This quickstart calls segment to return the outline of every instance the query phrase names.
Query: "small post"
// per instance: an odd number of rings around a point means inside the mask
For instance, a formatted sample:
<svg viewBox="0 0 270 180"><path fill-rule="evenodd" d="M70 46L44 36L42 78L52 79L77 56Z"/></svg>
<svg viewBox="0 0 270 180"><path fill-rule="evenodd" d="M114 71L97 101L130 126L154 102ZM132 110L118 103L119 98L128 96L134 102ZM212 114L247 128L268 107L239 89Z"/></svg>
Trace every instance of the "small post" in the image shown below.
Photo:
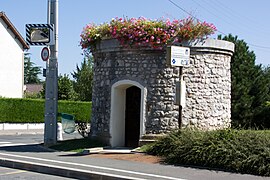
<svg viewBox="0 0 270 180"><path fill-rule="evenodd" d="M179 110L178 125L179 129L183 128L182 127L182 108L181 101L181 97L180 98L179 106ZM181 88L181 82L183 74L183 66L180 66L179 69L179 76L180 90ZM180 91L180 96L181 96L181 92Z"/></svg>
<svg viewBox="0 0 270 180"><path fill-rule="evenodd" d="M182 109L185 108L185 98L186 87L185 83L183 79L183 67L185 67L189 65L190 49L191 48L186 47L182 47L182 45L180 46L168 46L167 48L166 61L168 65L172 66L176 67L175 66L179 67L179 83L176 83L176 87L175 102L176 106L177 104L179 105L179 109L178 124L179 129L181 129L182 125Z"/></svg>
<svg viewBox="0 0 270 180"><path fill-rule="evenodd" d="M57 131L57 139L58 141L62 141L63 139L63 133L62 124L61 123L57 123L57 128L58 126Z"/></svg>

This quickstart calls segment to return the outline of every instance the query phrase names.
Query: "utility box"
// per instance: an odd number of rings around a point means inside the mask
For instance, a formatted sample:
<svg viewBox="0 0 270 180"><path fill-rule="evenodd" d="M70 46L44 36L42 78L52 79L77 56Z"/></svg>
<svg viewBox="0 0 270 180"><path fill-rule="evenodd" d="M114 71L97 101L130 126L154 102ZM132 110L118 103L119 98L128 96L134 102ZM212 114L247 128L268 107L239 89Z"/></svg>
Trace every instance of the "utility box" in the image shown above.
<svg viewBox="0 0 270 180"><path fill-rule="evenodd" d="M185 106L186 108L186 85L185 81L179 81L177 82L176 83L176 89L175 96L175 100L174 104L177 105L181 105L183 109Z"/></svg>

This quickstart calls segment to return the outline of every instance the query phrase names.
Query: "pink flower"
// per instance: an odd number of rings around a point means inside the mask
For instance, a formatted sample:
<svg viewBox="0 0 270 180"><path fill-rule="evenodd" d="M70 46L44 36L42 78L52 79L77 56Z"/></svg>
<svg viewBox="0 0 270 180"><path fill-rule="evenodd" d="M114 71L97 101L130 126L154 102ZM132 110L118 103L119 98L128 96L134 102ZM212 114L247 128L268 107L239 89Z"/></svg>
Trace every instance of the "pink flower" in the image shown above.
<svg viewBox="0 0 270 180"><path fill-rule="evenodd" d="M120 18L116 17L115 19L112 19L110 23L104 24L97 26L93 24L88 24L83 30L81 34L81 43L82 48L88 48L94 45L104 36L117 38L121 44L126 45L135 45L148 44L155 48L163 48L163 45L180 41L185 40L189 40L197 38L208 37L206 36L212 34L216 31L216 27L212 24L204 22L199 22L191 17L181 20L173 20L172 23L169 19L163 20L150 20L143 17L137 18L139 19L133 18L130 19L126 18ZM96 35L99 34L99 36Z"/></svg>

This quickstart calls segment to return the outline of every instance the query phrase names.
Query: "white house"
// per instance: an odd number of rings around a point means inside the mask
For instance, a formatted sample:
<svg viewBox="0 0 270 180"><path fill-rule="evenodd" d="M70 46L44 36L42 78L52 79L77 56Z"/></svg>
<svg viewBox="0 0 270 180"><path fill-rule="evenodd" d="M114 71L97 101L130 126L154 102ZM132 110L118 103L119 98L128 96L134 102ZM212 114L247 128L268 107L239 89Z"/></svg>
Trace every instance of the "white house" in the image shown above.
<svg viewBox="0 0 270 180"><path fill-rule="evenodd" d="M17 98L23 98L24 76L24 51L30 48L21 35L7 17L4 12L0 12L0 97Z"/></svg>

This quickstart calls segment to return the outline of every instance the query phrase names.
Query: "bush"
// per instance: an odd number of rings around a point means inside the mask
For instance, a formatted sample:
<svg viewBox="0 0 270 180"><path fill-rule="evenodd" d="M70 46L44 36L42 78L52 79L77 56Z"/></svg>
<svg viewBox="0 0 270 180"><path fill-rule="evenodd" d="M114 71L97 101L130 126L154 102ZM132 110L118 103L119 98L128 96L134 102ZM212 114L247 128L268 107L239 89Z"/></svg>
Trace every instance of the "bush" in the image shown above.
<svg viewBox="0 0 270 180"><path fill-rule="evenodd" d="M226 130L210 131L206 132L189 130L182 130L180 131L174 132L164 137L152 145L148 147L147 152L151 154L162 156L164 157L166 162L173 164L192 165L206 167L223 169L224 170L242 173L246 173L266 176L270 176L270 131L240 130Z"/></svg>
<svg viewBox="0 0 270 180"><path fill-rule="evenodd" d="M45 104L44 100L40 99L18 99L0 98L0 123L43 123L44 121L44 114ZM71 114L75 116L75 120L83 122L89 121L90 120L91 110L91 102L66 101L58 101L58 112L61 112Z"/></svg>
<svg viewBox="0 0 270 180"><path fill-rule="evenodd" d="M91 113L91 109L92 103L90 102L72 101L66 101L61 100L58 104L58 112L62 113L66 113L71 114L75 116L75 120L81 122L88 122L90 121Z"/></svg>

